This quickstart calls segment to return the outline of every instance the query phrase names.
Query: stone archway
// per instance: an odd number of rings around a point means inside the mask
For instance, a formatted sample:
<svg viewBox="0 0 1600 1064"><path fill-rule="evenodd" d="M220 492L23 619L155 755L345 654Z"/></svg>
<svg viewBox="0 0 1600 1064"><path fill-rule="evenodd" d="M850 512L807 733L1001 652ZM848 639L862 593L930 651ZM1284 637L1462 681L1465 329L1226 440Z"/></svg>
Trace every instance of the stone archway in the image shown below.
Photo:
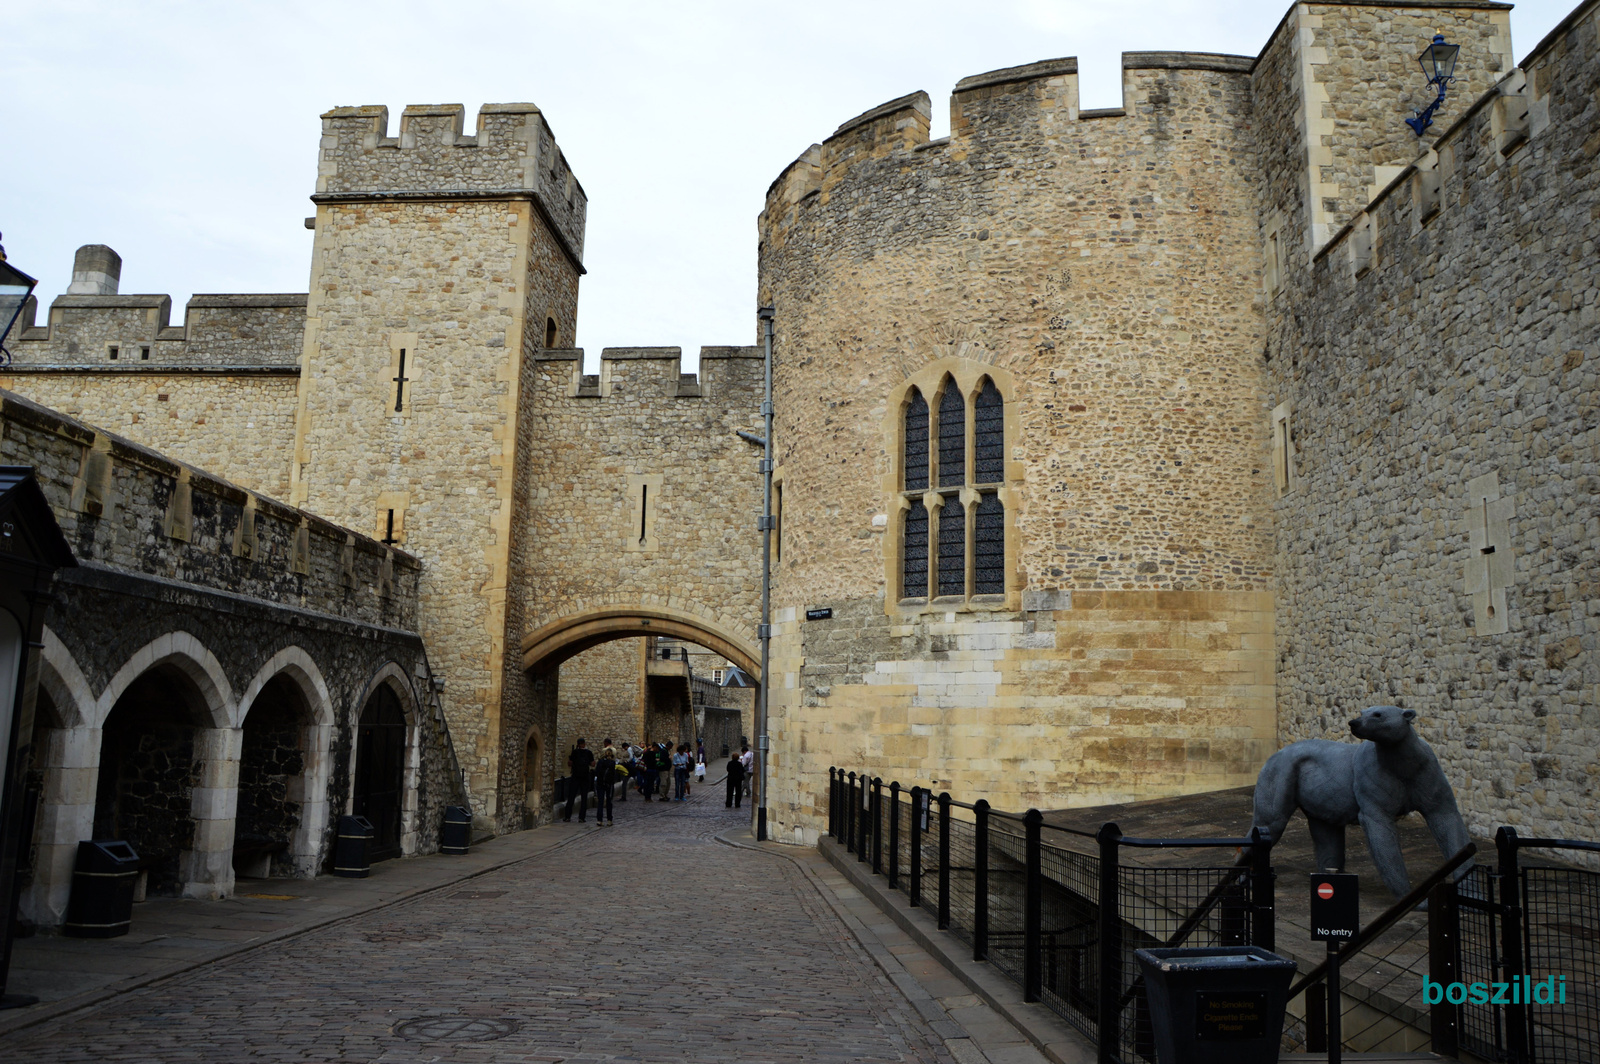
<svg viewBox="0 0 1600 1064"><path fill-rule="evenodd" d="M547 671L566 659L603 642L630 636L665 636L697 644L722 655L734 662L757 682L761 683L758 650L745 639L734 634L719 623L687 612L660 607L605 606L573 613L549 622L521 639L523 669L530 672Z"/></svg>

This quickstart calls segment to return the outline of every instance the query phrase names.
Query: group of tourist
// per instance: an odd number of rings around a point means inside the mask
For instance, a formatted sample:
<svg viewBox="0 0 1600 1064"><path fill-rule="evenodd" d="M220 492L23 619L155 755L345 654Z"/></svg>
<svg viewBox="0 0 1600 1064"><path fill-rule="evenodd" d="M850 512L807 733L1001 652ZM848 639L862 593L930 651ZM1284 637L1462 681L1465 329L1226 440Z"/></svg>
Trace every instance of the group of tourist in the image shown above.
<svg viewBox="0 0 1600 1064"><path fill-rule="evenodd" d="M693 747L688 744L653 743L641 748L623 740L620 744L607 737L598 755L587 747L587 739L579 737L568 758L569 773L564 821L571 822L574 804L578 804L579 822L586 822L589 789L594 793L598 824L612 825L613 801L620 782L622 800L626 802L630 786L647 800L667 801L667 771L671 772L673 801L687 801L691 791L691 780L705 782L706 758L703 740L697 740ZM747 742L741 744L741 753L728 761L726 806L740 807L742 797L750 794L754 755Z"/></svg>

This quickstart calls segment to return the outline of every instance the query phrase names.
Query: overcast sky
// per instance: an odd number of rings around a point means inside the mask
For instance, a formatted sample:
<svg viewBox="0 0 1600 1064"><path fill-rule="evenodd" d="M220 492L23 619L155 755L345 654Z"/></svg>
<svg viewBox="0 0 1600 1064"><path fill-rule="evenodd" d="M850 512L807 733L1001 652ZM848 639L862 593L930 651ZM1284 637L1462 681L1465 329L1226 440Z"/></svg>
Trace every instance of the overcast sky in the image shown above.
<svg viewBox="0 0 1600 1064"><path fill-rule="evenodd" d="M302 292L308 287L311 204L320 113L336 105L387 104L393 135L407 103L463 103L470 132L480 103L530 101L541 106L590 201L577 339L592 362L605 347L755 343L755 223L767 186L785 165L843 121L886 100L923 88L933 99L934 137L948 133L948 93L961 76L1058 56L1079 56L1083 107L1119 106L1122 51L1187 50L1256 55L1288 6L1281 0L1065 0L757 3L753 2L455 2L90 3L53 0L9 6L0 24L6 103L0 118L0 228L11 263L39 277L42 305L66 289L76 246L106 242L123 255L122 293L171 293L176 325L192 292ZM1519 61L1572 7L1570 0L1533 0L1511 14Z"/></svg>

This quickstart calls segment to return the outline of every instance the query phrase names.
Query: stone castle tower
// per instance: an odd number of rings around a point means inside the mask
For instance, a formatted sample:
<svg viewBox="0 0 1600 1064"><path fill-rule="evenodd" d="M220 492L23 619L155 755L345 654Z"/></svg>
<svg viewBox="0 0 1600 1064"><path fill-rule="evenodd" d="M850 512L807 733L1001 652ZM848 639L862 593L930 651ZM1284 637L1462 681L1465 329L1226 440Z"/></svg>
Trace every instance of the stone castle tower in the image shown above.
<svg viewBox="0 0 1600 1064"><path fill-rule="evenodd" d="M325 114L318 163L314 248L290 472L292 502L430 559L420 597L430 618L426 638L449 678L456 746L474 793L489 796L482 812L494 817L503 661L518 619L508 615L507 587L523 578L513 567L519 420L527 416L521 366L543 348L569 343L574 331L587 203L541 112L529 103L485 106L475 135L464 136L461 106L407 107L396 138L387 137L387 107L338 108Z"/></svg>
<svg viewBox="0 0 1600 1064"><path fill-rule="evenodd" d="M1582 566L1592 440L1583 353L1595 340L1593 273L1559 256L1592 237L1590 169L1596 3L1588 2L1514 70L1505 4L1422 0L1410 3L1293 4L1258 56L1126 53L1122 108L1080 109L1075 59L1048 60L964 78L951 96L951 137L930 141L931 98L916 92L852 118L777 176L760 219L759 298L777 308L777 503L770 822L784 840L814 838L832 764L1016 808L1090 804L1243 785L1280 742L1341 732L1343 716L1369 702L1413 700L1459 789L1492 759L1512 766L1466 799L1477 826L1516 814L1559 835L1592 830L1595 780L1578 753L1600 742ZM683 374L677 349L607 350L594 377L572 348L587 203L537 107L497 104L464 136L461 107L408 107L391 139L385 108L339 108L323 116L310 294L196 297L176 328L165 296L119 296L105 254L86 258L87 289L22 322L7 387L384 540L421 560L419 621L478 813L505 829L545 814L558 751L558 665L612 638L685 638L753 671L760 550L755 452L734 433L757 426L761 367L754 347L703 348L699 376ZM1436 32L1462 46L1450 105L1420 143L1401 120L1428 95L1414 57ZM1435 342L1438 306L1473 307L1449 343ZM1516 381L1515 395L1447 384L1468 372L1476 382Z"/></svg>

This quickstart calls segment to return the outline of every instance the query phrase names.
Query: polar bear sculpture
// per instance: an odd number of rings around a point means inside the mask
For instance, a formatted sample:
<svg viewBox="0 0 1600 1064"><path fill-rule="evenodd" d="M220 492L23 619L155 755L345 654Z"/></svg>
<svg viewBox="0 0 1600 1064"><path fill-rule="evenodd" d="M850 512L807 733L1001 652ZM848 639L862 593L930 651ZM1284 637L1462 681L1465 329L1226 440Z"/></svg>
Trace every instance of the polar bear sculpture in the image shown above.
<svg viewBox="0 0 1600 1064"><path fill-rule="evenodd" d="M1397 899L1411 889L1396 828L1396 820L1414 810L1421 813L1446 859L1467 845L1470 839L1450 785L1432 749L1412 729L1416 711L1389 705L1368 708L1349 725L1360 745L1326 740L1304 740L1290 744L1270 757L1259 775L1254 797L1254 824L1278 841L1297 806L1306 812L1319 870L1344 869L1346 825L1360 822L1381 878ZM1469 861L1456 875L1459 879L1471 865Z"/></svg>

